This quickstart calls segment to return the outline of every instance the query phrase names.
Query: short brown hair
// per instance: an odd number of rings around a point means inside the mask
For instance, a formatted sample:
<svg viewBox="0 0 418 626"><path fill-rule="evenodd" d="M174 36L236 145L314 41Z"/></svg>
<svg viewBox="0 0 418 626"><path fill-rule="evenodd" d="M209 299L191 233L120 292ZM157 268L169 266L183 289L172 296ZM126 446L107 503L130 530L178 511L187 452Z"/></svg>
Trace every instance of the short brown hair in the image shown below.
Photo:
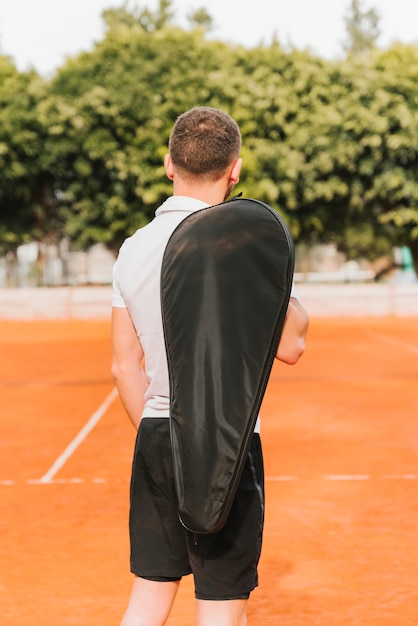
<svg viewBox="0 0 418 626"><path fill-rule="evenodd" d="M187 179L203 177L212 180L218 180L225 171L239 155L241 144L241 134L237 123L227 114L219 109L208 107L196 107L178 116L170 136L169 145L170 156L174 167L179 169L182 177Z"/></svg>

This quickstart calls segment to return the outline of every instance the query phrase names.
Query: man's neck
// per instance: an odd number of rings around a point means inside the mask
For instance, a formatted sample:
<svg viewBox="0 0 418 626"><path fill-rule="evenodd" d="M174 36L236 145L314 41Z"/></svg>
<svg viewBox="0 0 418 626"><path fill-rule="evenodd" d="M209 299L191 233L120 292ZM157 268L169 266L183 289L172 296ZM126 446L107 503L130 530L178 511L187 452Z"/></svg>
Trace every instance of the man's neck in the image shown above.
<svg viewBox="0 0 418 626"><path fill-rule="evenodd" d="M173 180L173 196L182 196L189 197L200 200L210 205L215 205L223 202L228 195L228 189L226 186L224 181L219 181L203 185L189 184L183 181L179 181Z"/></svg>

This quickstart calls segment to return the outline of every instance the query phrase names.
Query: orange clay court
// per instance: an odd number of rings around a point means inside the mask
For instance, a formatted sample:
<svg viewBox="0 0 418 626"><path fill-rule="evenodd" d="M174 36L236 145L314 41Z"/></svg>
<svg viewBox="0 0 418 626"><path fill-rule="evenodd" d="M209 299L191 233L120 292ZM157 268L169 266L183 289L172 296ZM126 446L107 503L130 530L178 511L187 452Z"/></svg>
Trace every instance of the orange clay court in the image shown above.
<svg viewBox="0 0 418 626"><path fill-rule="evenodd" d="M249 626L411 626L418 623L418 318L383 317L358 319L311 319L307 353L296 367L275 364L261 413L266 472L266 527L260 570L260 586L252 595L249 607ZM116 626L123 615L130 589L127 522L130 463L135 434L115 394L110 374L109 322L76 320L72 321L0 321L0 387L1 419L0 492L1 496L0 617L1 626ZM190 576L183 581L169 625L192 626L195 611Z"/></svg>

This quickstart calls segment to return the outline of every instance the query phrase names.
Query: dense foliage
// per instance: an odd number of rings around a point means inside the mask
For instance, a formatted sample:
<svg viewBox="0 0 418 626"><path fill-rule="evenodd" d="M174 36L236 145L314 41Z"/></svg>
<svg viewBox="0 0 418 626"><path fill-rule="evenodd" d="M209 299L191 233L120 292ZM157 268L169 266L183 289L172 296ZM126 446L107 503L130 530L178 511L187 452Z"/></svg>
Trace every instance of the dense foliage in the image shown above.
<svg viewBox="0 0 418 626"><path fill-rule="evenodd" d="M92 50L67 61L48 82L33 73L19 73L7 57L0 57L0 246L3 251L29 238L42 240L69 236L76 247L85 248L99 240L115 251L125 237L151 218L157 205L172 190L162 168L170 130L177 115L195 105L219 106L233 115L242 128L244 168L239 192L268 202L286 218L297 242L333 241L350 257L364 256L371 258L386 253L395 245L408 245L418 258L418 47L397 45L385 50L372 49L366 54L348 54L344 60L331 62L297 50L284 50L278 43L249 49L212 40L206 35L211 19L203 12L190 16L194 27L189 31L172 26L171 2L165 0L155 15L146 10L132 14L123 8L106 11L107 34Z"/></svg>

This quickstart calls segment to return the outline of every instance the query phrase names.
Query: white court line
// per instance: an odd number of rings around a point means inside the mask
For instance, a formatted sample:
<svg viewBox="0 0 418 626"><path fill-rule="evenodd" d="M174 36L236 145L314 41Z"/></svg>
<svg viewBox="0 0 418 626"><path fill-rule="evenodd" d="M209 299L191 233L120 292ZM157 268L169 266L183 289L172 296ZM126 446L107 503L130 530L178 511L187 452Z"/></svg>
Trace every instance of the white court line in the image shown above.
<svg viewBox="0 0 418 626"><path fill-rule="evenodd" d="M322 480L331 481L366 481L371 479L370 475L362 474L339 474L337 475L324 475L320 477ZM266 476L266 482L273 481L277 482L281 481L283 482L296 481L301 480L299 476L293 475L284 475L282 476ZM405 479L404 475L398 474L400 475L388 476L384 476L384 478L390 478Z"/></svg>
<svg viewBox="0 0 418 626"><path fill-rule="evenodd" d="M371 332L370 334L374 336L380 340L384 342L404 349L408 351L418 355L418 347L408 343L383 334Z"/></svg>
<svg viewBox="0 0 418 626"><path fill-rule="evenodd" d="M28 481L28 483L39 484L46 484L51 483L54 477L85 439L107 410L118 394L115 387L99 407L93 414L85 425L62 453L56 460L48 471L40 479Z"/></svg>
<svg viewBox="0 0 418 626"><path fill-rule="evenodd" d="M312 476L311 478L327 481L355 482L356 481L376 481L380 480L401 481L413 481L418 480L418 474L412 473L407 473L403 474L395 474L377 475L373 476L366 474L351 474L323 475L318 477ZM97 484L106 484L110 482L114 483L115 480L98 477L94 477L88 480L81 478L50 478L47 482L45 479L46 474L42 479L35 480L31 479L24 481L28 484L84 484L90 482ZM265 482L281 482L302 481L306 479L306 476L288 475L280 475L276 476L265 476ZM0 480L0 486L12 486L18 483L18 481L10 480ZM130 480L128 476L123 482L129 483ZM116 482L121 482L118 478Z"/></svg>
<svg viewBox="0 0 418 626"><path fill-rule="evenodd" d="M324 481L325 480L332 481L365 481L370 480L370 476L365 474L353 475L343 475L337 474L339 475L329 475L323 476Z"/></svg>
<svg viewBox="0 0 418 626"><path fill-rule="evenodd" d="M320 479L325 481L348 482L362 481L383 480L390 480L394 481L398 480L403 481L413 481L418 479L418 474L407 473L405 474L391 474L379 476L373 476L366 474L348 474L324 475L320 476ZM265 479L266 482L274 481L275 482L286 482L302 480L299 476L267 476Z"/></svg>
<svg viewBox="0 0 418 626"><path fill-rule="evenodd" d="M418 476L417 474L394 474L392 475L385 475L384 474L383 479L390 480L417 480Z"/></svg>

